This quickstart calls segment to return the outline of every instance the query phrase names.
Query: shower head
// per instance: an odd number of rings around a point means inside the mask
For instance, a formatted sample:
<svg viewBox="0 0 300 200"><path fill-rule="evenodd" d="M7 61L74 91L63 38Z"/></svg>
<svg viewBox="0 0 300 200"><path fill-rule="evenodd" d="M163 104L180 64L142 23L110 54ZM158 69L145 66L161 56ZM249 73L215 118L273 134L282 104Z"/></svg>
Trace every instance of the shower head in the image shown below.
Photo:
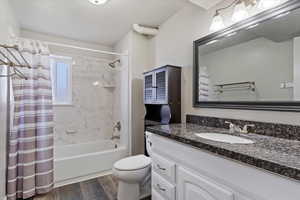
<svg viewBox="0 0 300 200"><path fill-rule="evenodd" d="M108 64L111 68L116 68L116 64L119 63L121 63L121 60L119 59L117 60L116 60Z"/></svg>

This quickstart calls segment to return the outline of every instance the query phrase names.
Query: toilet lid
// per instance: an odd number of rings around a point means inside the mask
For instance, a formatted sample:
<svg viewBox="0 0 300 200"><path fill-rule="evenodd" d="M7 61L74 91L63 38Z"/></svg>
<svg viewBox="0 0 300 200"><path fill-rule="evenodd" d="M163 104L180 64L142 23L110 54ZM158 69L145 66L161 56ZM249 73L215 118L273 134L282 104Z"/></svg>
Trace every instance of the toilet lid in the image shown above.
<svg viewBox="0 0 300 200"><path fill-rule="evenodd" d="M114 168L121 171L131 171L135 170L142 169L150 165L151 163L151 158L147 157L143 155L136 155L138 156L133 156L126 158L122 159L118 161L114 164Z"/></svg>

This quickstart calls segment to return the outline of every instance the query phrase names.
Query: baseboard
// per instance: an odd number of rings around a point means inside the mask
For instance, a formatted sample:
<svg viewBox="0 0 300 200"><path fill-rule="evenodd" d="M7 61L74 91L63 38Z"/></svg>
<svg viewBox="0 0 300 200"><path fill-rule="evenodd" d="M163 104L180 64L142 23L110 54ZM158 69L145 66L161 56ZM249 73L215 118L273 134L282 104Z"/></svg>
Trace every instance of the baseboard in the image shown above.
<svg viewBox="0 0 300 200"><path fill-rule="evenodd" d="M74 178L65 180L63 181L57 182L54 184L54 188L56 188L68 185L77 183L86 181L92 179L93 179L104 176L109 175L113 174L112 173L112 170L107 170L109 171L105 171L100 173L91 174L84 176Z"/></svg>

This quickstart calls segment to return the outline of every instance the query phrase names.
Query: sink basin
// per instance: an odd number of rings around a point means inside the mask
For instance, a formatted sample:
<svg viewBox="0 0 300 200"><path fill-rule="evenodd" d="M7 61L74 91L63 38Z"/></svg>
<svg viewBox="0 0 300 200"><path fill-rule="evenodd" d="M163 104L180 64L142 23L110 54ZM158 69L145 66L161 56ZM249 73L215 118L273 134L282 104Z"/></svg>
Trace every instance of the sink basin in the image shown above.
<svg viewBox="0 0 300 200"><path fill-rule="evenodd" d="M236 136L226 134L214 133L200 133L195 135L201 138L215 141L220 142L228 143L233 144L251 144L255 143L251 140Z"/></svg>

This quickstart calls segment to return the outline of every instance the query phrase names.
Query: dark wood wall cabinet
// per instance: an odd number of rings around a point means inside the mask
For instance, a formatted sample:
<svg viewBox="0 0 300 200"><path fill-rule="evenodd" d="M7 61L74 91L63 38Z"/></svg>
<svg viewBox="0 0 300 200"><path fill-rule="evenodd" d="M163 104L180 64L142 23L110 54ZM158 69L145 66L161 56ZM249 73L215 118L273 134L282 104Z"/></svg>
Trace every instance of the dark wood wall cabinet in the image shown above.
<svg viewBox="0 0 300 200"><path fill-rule="evenodd" d="M168 114L170 123L177 123L181 122L181 68L176 66L167 65L144 73L144 103L146 107L147 112L146 117L147 120L161 121L168 124Z"/></svg>

